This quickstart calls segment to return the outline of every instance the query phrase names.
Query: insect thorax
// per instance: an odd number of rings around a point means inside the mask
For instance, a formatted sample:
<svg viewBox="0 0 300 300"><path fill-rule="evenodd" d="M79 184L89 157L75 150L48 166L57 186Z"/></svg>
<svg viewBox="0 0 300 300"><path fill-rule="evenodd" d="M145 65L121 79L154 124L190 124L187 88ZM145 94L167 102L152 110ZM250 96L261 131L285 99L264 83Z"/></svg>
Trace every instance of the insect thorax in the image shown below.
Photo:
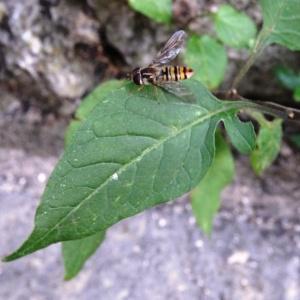
<svg viewBox="0 0 300 300"><path fill-rule="evenodd" d="M147 68L142 68L140 72L141 72L141 74L142 80L144 85L153 84L155 84L157 79L157 77L160 73L160 69L152 67L145 67Z"/></svg>

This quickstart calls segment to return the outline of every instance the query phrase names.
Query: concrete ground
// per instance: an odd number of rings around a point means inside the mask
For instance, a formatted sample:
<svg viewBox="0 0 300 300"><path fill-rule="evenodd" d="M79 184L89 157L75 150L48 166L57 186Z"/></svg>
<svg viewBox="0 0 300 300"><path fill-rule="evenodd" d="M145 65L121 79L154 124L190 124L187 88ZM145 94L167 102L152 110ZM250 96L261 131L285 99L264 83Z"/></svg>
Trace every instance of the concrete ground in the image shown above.
<svg viewBox="0 0 300 300"><path fill-rule="evenodd" d="M212 238L205 237L198 228L192 215L190 205L186 197L152 209L119 223L111 228L103 245L89 261L78 277L69 282L63 282L63 268L60 250L60 245L54 245L12 263L0 263L0 299L20 300L25 299L44 300L48 299L89 300L97 299L114 300L161 300L165 299L188 300L216 299L229 300L300 300L300 153L293 152L288 146L284 146L280 158L266 173L262 179L255 177L250 169L247 158L243 157L237 160L237 175L234 183L224 191L222 199L222 209L215 220ZM32 124L29 129L22 124L1 127L0 172L0 255L4 255L15 249L32 230L34 213L46 181L57 160L62 148L61 130L57 124L53 123L38 129ZM11 139L13 133L18 136Z"/></svg>

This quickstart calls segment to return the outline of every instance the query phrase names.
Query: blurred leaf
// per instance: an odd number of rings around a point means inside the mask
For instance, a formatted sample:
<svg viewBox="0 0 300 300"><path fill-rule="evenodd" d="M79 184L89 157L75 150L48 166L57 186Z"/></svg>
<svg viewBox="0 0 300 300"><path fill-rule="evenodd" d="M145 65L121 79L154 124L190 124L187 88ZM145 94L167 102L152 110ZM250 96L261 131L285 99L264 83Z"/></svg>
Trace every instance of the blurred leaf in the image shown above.
<svg viewBox="0 0 300 300"><path fill-rule="evenodd" d="M300 86L298 86L294 91L294 92L293 96L295 101L298 102L300 102Z"/></svg>
<svg viewBox="0 0 300 300"><path fill-rule="evenodd" d="M295 134L291 136L291 139L294 144L298 147L300 148L300 134Z"/></svg>
<svg viewBox="0 0 300 300"><path fill-rule="evenodd" d="M105 238L105 231L103 231L87 237L82 239L63 242L62 247L63 258L64 262L65 274L65 280L69 280L76 276L82 268L87 259L94 253Z"/></svg>
<svg viewBox="0 0 300 300"><path fill-rule="evenodd" d="M95 106L105 98L107 94L113 90L123 86L128 82L124 81L114 80L110 80L100 85L91 92L80 104L76 111L74 118L69 125L66 131L65 136L65 145L68 146L72 143L75 133L91 111L93 110Z"/></svg>
<svg viewBox="0 0 300 300"><path fill-rule="evenodd" d="M255 138L256 140L255 132L253 126L251 122L243 122L239 120L237 116L230 116L224 120L224 125L226 129L228 135L233 145L237 150L243 154L249 154L254 149L255 145Z"/></svg>
<svg viewBox="0 0 300 300"><path fill-rule="evenodd" d="M270 44L271 43L277 43L287 47L292 50L300 50L300 0L260 0L261 8L262 6L264 24L263 25L263 33L266 37L266 42Z"/></svg>
<svg viewBox="0 0 300 300"><path fill-rule="evenodd" d="M275 72L276 76L282 85L287 88L291 90L295 90L298 87L300 87L300 73L296 74L293 70L286 67L279 67L275 69Z"/></svg>
<svg viewBox="0 0 300 300"><path fill-rule="evenodd" d="M256 118L260 125L259 133L257 137L256 144L256 148L251 154L250 158L252 167L256 174L261 175L264 170L269 167L276 158L280 150L282 135L282 120L276 119L273 121L267 121L262 114L258 113L251 114Z"/></svg>
<svg viewBox="0 0 300 300"><path fill-rule="evenodd" d="M256 26L252 19L244 13L238 11L231 6L225 4L220 6L218 10L214 16L214 23L217 35L220 40L225 44L229 46L238 48L249 47L253 42L255 38L256 32Z"/></svg>
<svg viewBox="0 0 300 300"><path fill-rule="evenodd" d="M158 22L166 23L170 23L171 22L172 14L172 0L129 0L129 3L132 8L137 11Z"/></svg>
<svg viewBox="0 0 300 300"><path fill-rule="evenodd" d="M223 81L227 65L227 55L224 47L212 38L206 35L202 36L192 35L188 40L187 47L185 55L185 63L193 68L195 72L194 78L204 83L209 89L213 89L218 87L222 81Z"/></svg>
<svg viewBox="0 0 300 300"><path fill-rule="evenodd" d="M235 128L230 123L239 120L234 117L240 109L254 106L248 101L218 101L199 81L187 80L182 83L195 97L196 103L181 102L174 95L152 86L145 87L141 90L132 83L114 90L98 103L77 131L71 144L67 148L50 177L35 216L35 226L30 236L19 249L3 260L9 261L22 257L56 242L80 239L104 230L123 219L137 214L146 209L178 197L194 188L204 176L212 163L215 148L214 139L216 127L221 120L226 120L228 127Z"/></svg>
<svg viewBox="0 0 300 300"><path fill-rule="evenodd" d="M220 133L216 133L216 152L214 161L203 179L197 187L191 192L192 205L192 209L198 224L206 234L211 234L213 219L219 208L220 204L220 195L222 191L227 185L231 183L234 177L234 161L230 150Z"/></svg>

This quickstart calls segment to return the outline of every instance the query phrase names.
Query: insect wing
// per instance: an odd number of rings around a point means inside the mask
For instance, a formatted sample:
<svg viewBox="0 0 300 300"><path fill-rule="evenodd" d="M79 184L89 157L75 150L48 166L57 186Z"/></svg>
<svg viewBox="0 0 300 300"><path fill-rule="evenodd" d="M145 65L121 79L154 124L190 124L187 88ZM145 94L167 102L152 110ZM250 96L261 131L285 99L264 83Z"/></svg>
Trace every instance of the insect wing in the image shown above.
<svg viewBox="0 0 300 300"><path fill-rule="evenodd" d="M168 92L176 96L180 100L184 102L195 103L196 101L195 95L186 87L180 82L166 82L162 81L155 84L157 85Z"/></svg>
<svg viewBox="0 0 300 300"><path fill-rule="evenodd" d="M160 66L168 64L171 61L178 55L184 46L186 37L186 33L182 30L175 32L167 42L165 45L159 52L154 59L151 65L152 66Z"/></svg>

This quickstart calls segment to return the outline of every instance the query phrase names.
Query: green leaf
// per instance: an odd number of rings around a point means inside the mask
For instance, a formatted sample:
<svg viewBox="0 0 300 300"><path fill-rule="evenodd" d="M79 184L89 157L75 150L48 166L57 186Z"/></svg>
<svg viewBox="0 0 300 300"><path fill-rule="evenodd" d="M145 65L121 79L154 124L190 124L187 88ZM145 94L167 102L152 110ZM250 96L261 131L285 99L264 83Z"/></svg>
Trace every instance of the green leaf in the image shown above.
<svg viewBox="0 0 300 300"><path fill-rule="evenodd" d="M56 242L80 239L105 230L122 219L132 216L146 209L178 197L194 188L203 177L209 168L213 159L215 146L214 139L216 127L221 120L228 120L227 124L238 121L233 117L240 108L254 106L250 102L240 101L219 101L197 81L189 80L183 83L194 95L197 102L193 104L181 101L173 95L153 86L145 87L141 90L131 83L108 94L92 111L77 131L73 141L59 161L48 182L40 204L36 211L35 226L32 233L19 249L4 259L8 261L24 256Z"/></svg>
<svg viewBox="0 0 300 300"><path fill-rule="evenodd" d="M76 276L82 268L87 259L94 253L105 238L105 232L100 232L82 239L63 242L62 246L62 250L64 262L65 274L65 280L69 280Z"/></svg>
<svg viewBox="0 0 300 300"><path fill-rule="evenodd" d="M294 144L298 147L300 148L300 134L295 134L291 136L291 139Z"/></svg>
<svg viewBox="0 0 300 300"><path fill-rule="evenodd" d="M252 45L256 35L256 26L252 19L245 14L246 13L239 12L231 6L225 4L220 6L214 16L214 23L216 32L219 39L225 44L232 47L241 48L248 47Z"/></svg>
<svg viewBox="0 0 300 300"><path fill-rule="evenodd" d="M247 154L251 153L255 146L255 138L256 138L254 129L252 123L248 122L243 122L239 120L236 116L227 116L229 117L224 120L224 125L226 129L228 135L232 143L237 150L243 154Z"/></svg>
<svg viewBox="0 0 300 300"><path fill-rule="evenodd" d="M74 118L71 122L66 131L65 136L65 144L66 146L70 145L76 132L82 123L86 118L90 112L94 109L95 106L105 98L108 93L117 88L124 86L126 82L125 81L111 80L100 85L89 94L80 104L76 111Z"/></svg>
<svg viewBox="0 0 300 300"><path fill-rule="evenodd" d="M256 113L252 115L256 118L260 125L259 133L257 137L256 144L256 148L251 154L250 158L252 167L256 174L261 175L264 170L271 165L276 158L279 152L281 144L282 134L282 120L276 119L273 121L268 121L264 118L262 114Z"/></svg>
<svg viewBox="0 0 300 300"><path fill-rule="evenodd" d="M293 70L286 67L278 67L275 69L275 73L277 78L283 86L287 88L287 89L294 90L298 87L300 87L300 73L296 74Z"/></svg>
<svg viewBox="0 0 300 300"><path fill-rule="evenodd" d="M158 22L166 23L170 23L171 22L172 14L172 0L129 0L129 3L132 8L137 11Z"/></svg>
<svg viewBox="0 0 300 300"><path fill-rule="evenodd" d="M300 102L300 86L298 86L294 91L293 95L294 99L296 102Z"/></svg>
<svg viewBox="0 0 300 300"><path fill-rule="evenodd" d="M300 50L300 0L260 0L261 8L262 6L264 24L263 25L263 33L266 37L266 42L270 44L271 43L277 43L282 45L292 50Z"/></svg>
<svg viewBox="0 0 300 300"><path fill-rule="evenodd" d="M222 191L227 185L231 183L234 177L234 159L228 146L221 135L222 134L216 133L216 152L214 161L203 179L197 187L191 192L192 204L192 209L198 224L206 234L211 234L213 219L219 208L220 204L220 195Z"/></svg>
<svg viewBox="0 0 300 300"><path fill-rule="evenodd" d="M192 35L188 40L184 59L186 64L194 68L195 74L193 78L199 80L206 85L209 89L213 89L218 87L224 78L227 65L227 55L224 47L212 38L206 35L202 36Z"/></svg>
<svg viewBox="0 0 300 300"><path fill-rule="evenodd" d="M300 50L300 0L260 0L263 13L263 27L258 35L253 47L251 50L251 54L245 64L241 69L233 81L232 88L236 89L244 76L267 45L274 43L280 44L292 50Z"/></svg>

